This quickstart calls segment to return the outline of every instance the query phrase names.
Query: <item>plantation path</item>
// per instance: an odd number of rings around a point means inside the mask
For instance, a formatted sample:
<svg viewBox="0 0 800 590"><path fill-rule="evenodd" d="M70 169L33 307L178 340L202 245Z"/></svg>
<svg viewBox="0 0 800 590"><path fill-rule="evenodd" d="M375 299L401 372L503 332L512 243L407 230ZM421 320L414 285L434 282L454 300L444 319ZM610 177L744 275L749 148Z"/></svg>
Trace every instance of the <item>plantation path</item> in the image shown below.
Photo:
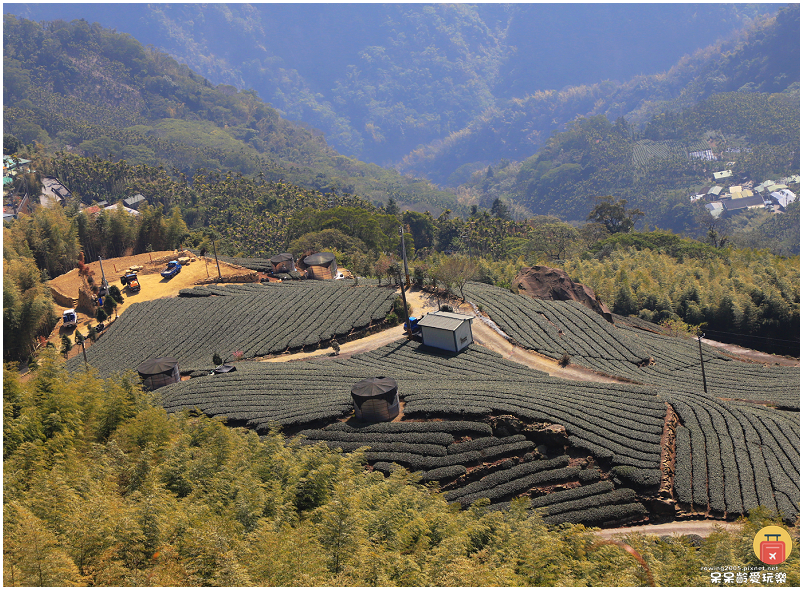
<svg viewBox="0 0 800 590"><path fill-rule="evenodd" d="M475 343L485 347L499 354L504 358L547 373L553 376L571 380L613 383L626 383L627 381L605 376L585 368L576 366L561 367L557 361L512 344L485 322L481 315L473 323L473 336ZM351 355L370 351L405 337L403 326L396 326L387 330L354 341L341 344L339 358L349 358ZM438 302L436 296L415 288L406 294L407 300L412 309L412 315L418 316L438 309ZM310 358L326 356L333 351L328 347L311 352L282 355L263 360L263 362L284 362L304 360ZM452 305L455 312L474 315L472 304L441 300Z"/></svg>
<svg viewBox="0 0 800 590"><path fill-rule="evenodd" d="M348 358L354 354L370 351L405 337L405 332L402 324L348 343L341 344L339 358ZM412 309L411 316L418 316L439 309L436 299L429 294L418 289L414 289L406 294L407 301ZM262 362L285 362L303 360L310 358L326 356L334 350L329 347L325 347L312 352L281 355L263 360Z"/></svg>
<svg viewBox="0 0 800 590"><path fill-rule="evenodd" d="M614 378L600 374L588 369L574 365L569 365L562 368L557 361L548 357L512 344L483 321L473 321L473 337L476 343L500 354L504 358L531 368L545 372L552 376L570 380L602 382L607 383L629 383L629 381Z"/></svg>
<svg viewBox="0 0 800 590"><path fill-rule="evenodd" d="M598 537L605 539L610 539L624 535L635 533L639 533L645 535L667 535L676 536L694 534L702 537L706 537L715 532L720 528L734 532L740 525L730 522L707 520L700 521L678 521L664 524L652 525L644 525L603 530L593 533Z"/></svg>
<svg viewBox="0 0 800 590"><path fill-rule="evenodd" d="M771 365L776 365L792 367L800 367L800 359L784 356L770 354L740 347L736 345L710 340L704 338L703 343L722 349L737 356L748 360Z"/></svg>

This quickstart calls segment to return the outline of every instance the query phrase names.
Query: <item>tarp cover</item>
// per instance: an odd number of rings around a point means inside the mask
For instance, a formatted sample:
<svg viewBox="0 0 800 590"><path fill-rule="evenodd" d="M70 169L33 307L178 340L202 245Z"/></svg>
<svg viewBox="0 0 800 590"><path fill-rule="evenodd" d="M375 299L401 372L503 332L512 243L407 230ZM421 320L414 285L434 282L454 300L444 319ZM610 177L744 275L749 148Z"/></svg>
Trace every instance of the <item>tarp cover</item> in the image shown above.
<svg viewBox="0 0 800 590"><path fill-rule="evenodd" d="M380 377L374 377L366 379L355 384L351 389L352 395L365 398L378 397L397 389L397 381L391 378L382 376Z"/></svg>
<svg viewBox="0 0 800 590"><path fill-rule="evenodd" d="M277 265L283 262L293 261L293 256L289 253L282 253L270 259L270 261L273 265Z"/></svg>
<svg viewBox="0 0 800 590"><path fill-rule="evenodd" d="M177 359L170 357L160 357L162 358L150 359L139 365L138 369L139 375L154 375L171 372L177 364Z"/></svg>
<svg viewBox="0 0 800 590"><path fill-rule="evenodd" d="M335 260L335 255L330 252L324 252L311 255L305 258L303 262L307 266L325 266L329 264Z"/></svg>

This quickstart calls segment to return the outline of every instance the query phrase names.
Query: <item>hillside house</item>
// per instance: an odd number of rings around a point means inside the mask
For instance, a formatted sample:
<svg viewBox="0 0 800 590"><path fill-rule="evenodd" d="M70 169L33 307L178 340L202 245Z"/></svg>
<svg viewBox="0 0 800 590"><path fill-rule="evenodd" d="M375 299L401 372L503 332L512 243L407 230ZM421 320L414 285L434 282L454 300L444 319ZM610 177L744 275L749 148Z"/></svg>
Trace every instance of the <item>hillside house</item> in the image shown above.
<svg viewBox="0 0 800 590"><path fill-rule="evenodd" d="M744 197L730 200L723 203L725 210L733 213L753 208L764 208L765 204L763 198L760 196L752 196L750 197Z"/></svg>
<svg viewBox="0 0 800 590"><path fill-rule="evenodd" d="M3 156L3 183L4 187L13 183L14 177L19 173L26 173L31 171L29 166L30 160L19 158L12 156Z"/></svg>
<svg viewBox="0 0 800 590"><path fill-rule="evenodd" d="M138 211L138 208L144 203L148 201L142 194L137 194L132 197L123 199L123 204L125 208L133 209Z"/></svg>
<svg viewBox="0 0 800 590"><path fill-rule="evenodd" d="M705 207L711 216L716 219L725 211L724 207L722 203L717 201L706 204Z"/></svg>
<svg viewBox="0 0 800 590"><path fill-rule="evenodd" d="M717 181L732 177L733 175L731 169L717 172L716 171L713 175L714 180Z"/></svg>
<svg viewBox="0 0 800 590"><path fill-rule="evenodd" d="M466 315L440 311L427 313L418 323L422 333L423 344L453 352L457 352L465 348L473 342L471 325L474 318Z"/></svg>
<svg viewBox="0 0 800 590"><path fill-rule="evenodd" d="M797 199L796 195L790 190L786 189L783 189L770 193L770 197L772 201L781 207L785 210L787 206L793 202Z"/></svg>
<svg viewBox="0 0 800 590"><path fill-rule="evenodd" d="M282 253L270 259L274 273L288 273L296 270L293 256L289 253Z"/></svg>
<svg viewBox="0 0 800 590"><path fill-rule="evenodd" d="M720 196L723 190L722 186L717 185L710 188L707 192L707 194L715 198Z"/></svg>

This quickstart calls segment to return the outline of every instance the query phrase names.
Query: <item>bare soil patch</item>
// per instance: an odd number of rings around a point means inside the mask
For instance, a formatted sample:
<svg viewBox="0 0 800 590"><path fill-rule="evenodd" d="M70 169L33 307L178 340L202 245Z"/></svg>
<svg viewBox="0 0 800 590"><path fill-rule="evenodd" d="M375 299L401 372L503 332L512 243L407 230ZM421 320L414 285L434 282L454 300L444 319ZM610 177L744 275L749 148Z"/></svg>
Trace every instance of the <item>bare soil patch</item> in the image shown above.
<svg viewBox="0 0 800 590"><path fill-rule="evenodd" d="M108 284L119 286L125 302L117 306L116 314L120 315L133 303L152 300L164 297L176 297L181 289L191 288L199 281L211 277L218 276L215 259L197 257L196 261L183 266L181 272L171 279L162 278L157 268L153 268L151 272L140 272L138 278L141 288L139 292L132 293L118 281L130 266L149 264L150 254L154 260L176 254L173 250L112 259L102 261ZM78 275L78 271L75 269L51 280L50 284L66 295L77 298L82 279ZM74 341L74 329L64 330L60 319L48 338L59 348L62 334L67 334ZM222 277L242 274L243 268L219 261ZM78 312L78 328L86 335L86 325L90 322L96 326L98 321L82 312ZM95 278L98 284L101 276L99 262L94 262L89 265L95 272ZM55 305L56 313L60 316L67 307ZM70 357L76 353L72 352Z"/></svg>

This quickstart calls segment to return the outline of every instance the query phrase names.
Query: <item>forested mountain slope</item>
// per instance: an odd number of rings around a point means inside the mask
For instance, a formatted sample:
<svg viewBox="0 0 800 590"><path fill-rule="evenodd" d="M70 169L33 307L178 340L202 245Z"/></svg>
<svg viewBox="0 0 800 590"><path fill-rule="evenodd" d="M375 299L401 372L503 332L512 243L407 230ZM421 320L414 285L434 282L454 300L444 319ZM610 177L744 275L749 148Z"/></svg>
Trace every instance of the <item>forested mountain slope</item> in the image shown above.
<svg viewBox="0 0 800 590"><path fill-rule="evenodd" d="M471 172L501 159L520 160L527 158L545 143L552 131L563 130L577 116L605 115L610 121L624 116L628 122L643 125L654 116L691 107L719 92L752 92L771 93L796 91L800 83L800 58L796 44L789 42L800 21L800 6L794 5L780 11L774 19L767 19L747 30L682 58L664 73L631 77L623 83L607 81L536 92L510 99L477 117L467 126L454 132L443 140L418 149L403 160L402 169L426 176L439 183L461 184Z"/></svg>
<svg viewBox="0 0 800 590"><path fill-rule="evenodd" d="M382 164L398 161L421 145L434 143L497 112L515 111L518 101L543 91L553 92L571 86L647 76L644 84L633 83L646 100L661 100L666 92L655 75L667 70L680 58L750 25L761 14L775 12L777 5L632 5L360 4L356 5L254 4L124 4L107 7L69 4L6 5L5 12L37 20L84 18L124 32L167 53L214 82L254 90L288 119L303 121L323 130L330 144L347 155ZM570 96L555 126L539 101L530 102L531 124L545 139L550 131L579 114L589 114L598 98L610 106L629 90L613 82L593 89L594 98L587 103ZM439 182L449 178L434 167L413 167L434 174ZM721 55L717 52L706 52L701 61ZM512 151L494 157L512 157Z"/></svg>
<svg viewBox="0 0 800 590"><path fill-rule="evenodd" d="M248 175L262 174L266 180L288 180L310 189L356 193L384 203L390 197L413 208L458 209L453 196L435 189L428 183L401 176L394 172L343 156L328 146L321 134L282 119L276 110L262 102L254 91L240 91L229 85L216 86L163 53L144 47L132 37L84 21L37 23L8 15L4 16L4 132L11 133L26 144L36 141L52 149L60 148L117 159L124 158L129 164L164 165L189 175L201 168L231 170Z"/></svg>

